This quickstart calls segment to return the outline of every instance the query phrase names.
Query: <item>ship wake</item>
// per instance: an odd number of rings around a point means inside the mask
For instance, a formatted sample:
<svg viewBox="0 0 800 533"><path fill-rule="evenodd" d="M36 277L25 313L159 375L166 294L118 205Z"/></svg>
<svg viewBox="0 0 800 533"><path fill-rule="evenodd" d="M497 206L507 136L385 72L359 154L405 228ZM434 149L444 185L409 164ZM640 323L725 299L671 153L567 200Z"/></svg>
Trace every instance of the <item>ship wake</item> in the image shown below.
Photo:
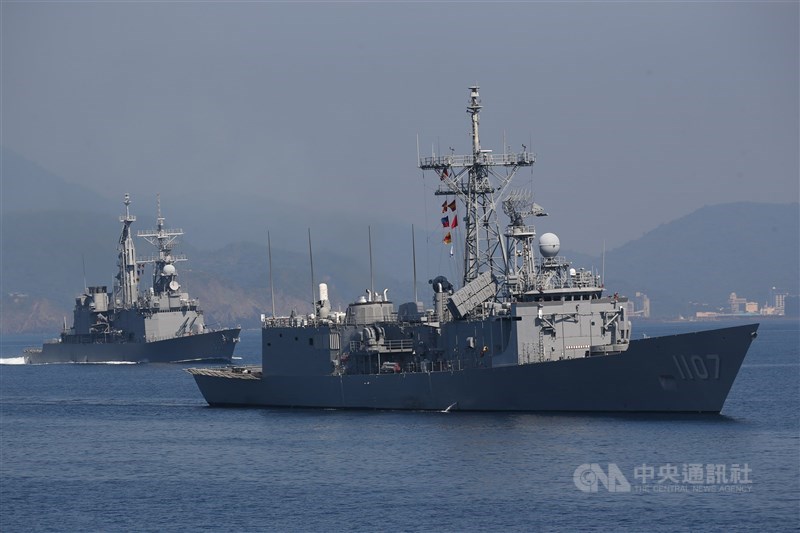
<svg viewBox="0 0 800 533"><path fill-rule="evenodd" d="M26 356L20 356L18 357L0 358L0 365L22 365L26 364Z"/></svg>

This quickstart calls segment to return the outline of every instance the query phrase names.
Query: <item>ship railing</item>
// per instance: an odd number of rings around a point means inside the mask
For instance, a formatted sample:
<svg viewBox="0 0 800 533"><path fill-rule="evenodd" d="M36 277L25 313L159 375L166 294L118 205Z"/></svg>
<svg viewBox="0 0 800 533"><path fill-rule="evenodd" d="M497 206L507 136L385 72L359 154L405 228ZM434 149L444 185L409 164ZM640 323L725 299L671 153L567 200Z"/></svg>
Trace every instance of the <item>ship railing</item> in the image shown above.
<svg viewBox="0 0 800 533"><path fill-rule="evenodd" d="M137 231L137 236L142 237L149 237L170 236L179 236L184 234L183 230L179 228L173 229L163 229L159 231L154 229L142 230Z"/></svg>
<svg viewBox="0 0 800 533"><path fill-rule="evenodd" d="M463 364L459 358L452 360L422 361L411 362L407 363L401 367L401 373L428 373L451 372L460 371L466 369L467 365ZM374 369L366 373L370 374L375 373ZM380 375L380 362L379 360L378 371Z"/></svg>
<svg viewBox="0 0 800 533"><path fill-rule="evenodd" d="M488 151L483 151L477 158L473 155L453 155L425 157L420 159L419 166L422 169L443 169L449 167L470 167L476 164L503 166L527 166L532 165L535 161L535 157L532 153L525 151L518 153L509 153L495 154Z"/></svg>
<svg viewBox="0 0 800 533"><path fill-rule="evenodd" d="M566 288L600 288L601 279L594 272L582 269L576 270L569 268L571 264L566 258L559 256L541 259L538 272L534 278L533 284L535 288L549 289Z"/></svg>
<svg viewBox="0 0 800 533"><path fill-rule="evenodd" d="M325 324L332 324L350 326L365 326L373 324L388 323L396 323L400 321L398 312L394 311L379 317L369 317L365 319L356 319L352 316L343 318L339 320L320 318L310 318L306 316L288 317L264 317L262 320L262 327L300 327L315 326ZM423 314L426 322L437 321L436 314Z"/></svg>
<svg viewBox="0 0 800 533"><path fill-rule="evenodd" d="M495 187L487 181L477 184L464 183L454 184L447 182L442 182L438 188L434 192L435 195L453 195L455 190L457 190L463 193L467 193L471 191L477 193L482 193L489 194L495 192Z"/></svg>
<svg viewBox="0 0 800 533"><path fill-rule="evenodd" d="M454 360L438 360L425 363L423 371L430 372L450 372L463 370L462 362L459 358Z"/></svg>
<svg viewBox="0 0 800 533"><path fill-rule="evenodd" d="M146 342L153 342L172 339L178 338L200 334L187 330L181 334L167 335L163 336L151 335L145 337ZM209 329L202 332L205 333L209 332Z"/></svg>
<svg viewBox="0 0 800 533"><path fill-rule="evenodd" d="M591 272L587 271L578 271L572 278L573 286L582 287L595 287L597 284L597 279L595 275Z"/></svg>
<svg viewBox="0 0 800 533"><path fill-rule="evenodd" d="M309 323L308 319L303 316L299 316L295 317L275 317L265 318L262 322L263 327L302 327L308 325Z"/></svg>
<svg viewBox="0 0 800 533"><path fill-rule="evenodd" d="M414 339L390 339L372 343L361 341L350 341L350 352L378 352L382 353L401 352L408 352L414 349Z"/></svg>
<svg viewBox="0 0 800 533"><path fill-rule="evenodd" d="M340 324L343 322L328 318L310 318L306 316L297 316L295 317L267 317L263 318L261 323L263 328L290 328L313 327L324 325Z"/></svg>
<svg viewBox="0 0 800 533"><path fill-rule="evenodd" d="M526 236L530 234L536 234L535 226L531 225L525 225L523 226L509 226L505 232L505 236L509 237L520 236Z"/></svg>
<svg viewBox="0 0 800 533"><path fill-rule="evenodd" d="M137 263L153 263L165 260L161 257L156 255L151 255L149 256L137 258ZM185 254L176 254L171 256L171 262L185 261L189 260Z"/></svg>
<svg viewBox="0 0 800 533"><path fill-rule="evenodd" d="M540 262L540 268L542 269L565 268L570 266L570 262L566 258L562 256L554 256L556 257L542 258Z"/></svg>

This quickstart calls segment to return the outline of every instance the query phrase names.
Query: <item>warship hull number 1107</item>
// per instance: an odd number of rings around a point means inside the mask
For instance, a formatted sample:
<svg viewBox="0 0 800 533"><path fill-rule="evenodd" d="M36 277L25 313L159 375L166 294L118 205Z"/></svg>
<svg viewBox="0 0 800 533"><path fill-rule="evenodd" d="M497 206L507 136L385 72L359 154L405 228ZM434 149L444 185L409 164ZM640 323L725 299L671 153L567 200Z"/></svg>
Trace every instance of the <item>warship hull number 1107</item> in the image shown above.
<svg viewBox="0 0 800 533"><path fill-rule="evenodd" d="M633 340L624 297L604 295L603 281L592 272L575 268L559 254L560 241L552 232L541 235L535 247L536 231L525 219L546 214L528 191L507 189L517 169L533 165L535 157L523 146L522 152L496 154L481 147L479 133L480 98L477 87L471 87L467 110L471 119L472 153L421 158L419 168L437 173L441 184L435 194L446 197L443 209L460 205L464 237L463 278L457 287L442 275L431 280L432 309L417 301L401 304L396 310L386 291L369 290L342 313L331 312L326 286L322 283L315 313L307 317L266 317L262 323L262 366L188 369L211 406L280 406L320 408L505 411L577 411L720 412L759 325L755 324L670 336ZM497 219L501 208L509 222L502 230Z"/></svg>
<svg viewBox="0 0 800 533"><path fill-rule="evenodd" d="M156 230L140 231L137 235L156 247L157 255L147 258L137 259L131 226L136 219L129 211L130 197L125 195L126 214L120 217L122 228L118 250L118 271L112 292L108 293L106 285L89 287L76 299L73 315L73 326L68 330L65 322L64 329L59 338L44 344L41 349L26 351L26 363L43 363L181 362L190 361L230 362L240 333L240 327L214 330L206 325L197 301L181 290L175 263L186 260L185 256L172 254L177 238L184 233L180 230L165 229L159 205ZM139 290L139 280L147 264L153 264L153 285L142 295Z"/></svg>

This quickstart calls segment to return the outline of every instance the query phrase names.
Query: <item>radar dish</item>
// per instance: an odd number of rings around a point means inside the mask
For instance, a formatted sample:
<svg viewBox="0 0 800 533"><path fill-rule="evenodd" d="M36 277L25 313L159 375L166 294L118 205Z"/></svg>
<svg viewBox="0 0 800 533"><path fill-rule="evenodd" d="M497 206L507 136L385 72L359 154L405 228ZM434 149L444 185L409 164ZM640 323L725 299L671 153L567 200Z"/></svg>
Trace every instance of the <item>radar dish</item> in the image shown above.
<svg viewBox="0 0 800 533"><path fill-rule="evenodd" d="M179 290L180 286L180 285L177 281L173 280L168 284L170 290L175 291Z"/></svg>

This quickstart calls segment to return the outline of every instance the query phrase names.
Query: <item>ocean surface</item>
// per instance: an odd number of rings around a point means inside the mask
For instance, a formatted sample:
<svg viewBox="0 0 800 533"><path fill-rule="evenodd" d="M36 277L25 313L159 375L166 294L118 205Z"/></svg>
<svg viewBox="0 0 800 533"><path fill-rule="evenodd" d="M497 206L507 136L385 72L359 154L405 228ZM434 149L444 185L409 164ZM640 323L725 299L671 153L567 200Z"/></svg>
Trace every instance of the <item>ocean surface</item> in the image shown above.
<svg viewBox="0 0 800 533"><path fill-rule="evenodd" d="M689 530L797 530L800 526L800 334L797 321L765 320L720 415L505 414L208 408L191 378L179 365L0 365L0 532L38 531L472 531L605 530L660 531ZM713 323L635 323L635 338L723 326ZM0 354L6 363L18 363L23 347L41 345L42 336L3 336ZM259 362L259 331L245 331L236 352L243 364Z"/></svg>

